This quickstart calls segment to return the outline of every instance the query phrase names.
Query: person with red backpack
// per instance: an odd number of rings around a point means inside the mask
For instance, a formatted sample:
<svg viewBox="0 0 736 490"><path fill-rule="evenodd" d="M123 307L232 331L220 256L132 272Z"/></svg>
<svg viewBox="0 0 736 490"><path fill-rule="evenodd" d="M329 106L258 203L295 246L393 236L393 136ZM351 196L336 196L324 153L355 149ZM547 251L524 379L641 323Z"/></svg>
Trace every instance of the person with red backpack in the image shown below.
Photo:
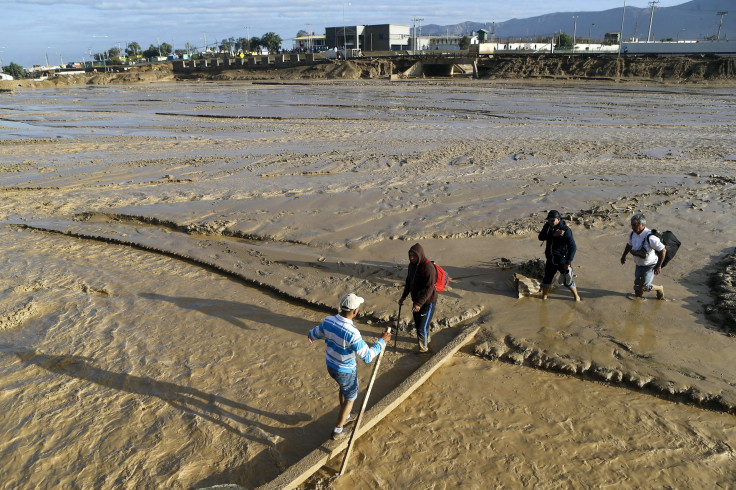
<svg viewBox="0 0 736 490"><path fill-rule="evenodd" d="M435 311L438 294L435 286L438 275L434 263L427 259L422 246L417 242L408 251L409 261L408 272L404 289L398 304L402 305L407 296L411 295L413 305L412 309L418 344L418 353L424 353L429 351L430 331L430 324Z"/></svg>

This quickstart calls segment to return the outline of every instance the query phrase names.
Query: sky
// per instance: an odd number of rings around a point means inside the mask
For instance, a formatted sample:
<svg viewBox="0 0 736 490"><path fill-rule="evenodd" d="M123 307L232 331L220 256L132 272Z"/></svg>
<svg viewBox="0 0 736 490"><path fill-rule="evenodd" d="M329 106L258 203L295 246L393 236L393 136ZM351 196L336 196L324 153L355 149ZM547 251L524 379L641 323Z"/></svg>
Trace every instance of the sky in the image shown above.
<svg viewBox="0 0 736 490"><path fill-rule="evenodd" d="M45 65L47 56L51 64L90 60L90 53L100 52L135 41L144 49L165 41L178 49L183 49L186 43L199 47L230 37L259 37L268 32L274 32L284 39L284 47L291 47L291 40L301 29L323 35L325 27L346 25L393 24L413 25L413 18L422 18L421 24L449 25L469 21L485 23L501 22L514 18L524 18L559 12L599 11L622 7L625 0L517 0L509 2L483 2L476 0L354 0L348 2L327 2L323 0L237 0L233 1L183 0L71 0L63 2L47 0L16 1L0 0L0 59L5 66L13 62L24 66ZM647 8L649 0L626 0L627 7ZM666 7L683 4L688 0L660 0L658 6Z"/></svg>

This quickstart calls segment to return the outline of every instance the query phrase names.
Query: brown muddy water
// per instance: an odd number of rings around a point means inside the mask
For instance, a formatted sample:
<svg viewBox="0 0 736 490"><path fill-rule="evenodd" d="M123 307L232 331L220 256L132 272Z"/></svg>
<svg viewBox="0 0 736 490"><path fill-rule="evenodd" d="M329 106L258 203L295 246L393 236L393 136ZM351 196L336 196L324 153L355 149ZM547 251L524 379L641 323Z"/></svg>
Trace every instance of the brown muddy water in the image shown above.
<svg viewBox="0 0 736 490"><path fill-rule="evenodd" d="M335 481L335 460L307 482L306 487L364 488L613 487L731 488L736 480L736 338L703 315L712 300L708 279L735 242L736 95L730 87L710 88L642 85L362 82L309 84L189 83L26 90L0 96L0 413L1 488L198 488L227 483L249 488L264 484L327 440L336 414L336 388L324 369L324 346L306 342L306 331L334 310L340 295L353 290L367 299L357 324L368 341L375 338L396 313L409 248L416 240L452 276L451 289L441 294L432 342L436 351L466 323L481 323L483 332L357 444L348 473ZM536 236L548 209L561 210L577 238L576 279L583 302L576 305L564 288L555 288L548 301L518 295L509 283L519 266L544 255ZM666 300L631 301L633 263L619 264L632 213L645 212L652 228L674 230L684 247L655 282L664 285ZM380 399L423 362L406 330L384 358L373 397ZM358 373L365 388L371 368L362 364Z"/></svg>

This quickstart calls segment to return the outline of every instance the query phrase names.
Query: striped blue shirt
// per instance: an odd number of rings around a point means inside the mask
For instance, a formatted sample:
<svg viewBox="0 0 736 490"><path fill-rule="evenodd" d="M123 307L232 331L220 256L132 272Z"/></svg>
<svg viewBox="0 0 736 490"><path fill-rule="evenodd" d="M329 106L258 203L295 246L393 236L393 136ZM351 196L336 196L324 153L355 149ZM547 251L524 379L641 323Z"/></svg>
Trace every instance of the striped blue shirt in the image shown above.
<svg viewBox="0 0 736 490"><path fill-rule="evenodd" d="M337 371L350 373L357 369L357 364L355 358L355 353L366 363L370 363L375 357L379 355L385 344L384 340L380 338L370 348L365 342L351 320L338 315L328 317L318 325L309 331L308 336L310 340L324 339L326 343L326 362L328 366Z"/></svg>

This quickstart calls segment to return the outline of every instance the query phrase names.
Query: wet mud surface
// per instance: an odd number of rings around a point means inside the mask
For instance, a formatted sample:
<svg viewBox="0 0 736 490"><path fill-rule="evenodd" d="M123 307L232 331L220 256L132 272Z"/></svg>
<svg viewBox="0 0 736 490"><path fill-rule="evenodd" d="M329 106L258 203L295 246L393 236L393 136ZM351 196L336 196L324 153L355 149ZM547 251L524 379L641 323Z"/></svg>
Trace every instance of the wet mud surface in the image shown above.
<svg viewBox="0 0 736 490"><path fill-rule="evenodd" d="M334 388L324 372L322 349L305 342L306 331L332 310L340 294L353 290L368 300L358 325L370 338L395 317L410 245L418 241L452 278L433 322L433 344L440 345L453 327L471 320L485 325L462 361L447 370L455 385L500 369L520 378L513 403L529 407L540 402L534 383L554 375L515 364L563 373L559 386L595 386L597 390L617 390L641 417L655 406L670 407L648 418L675 420L693 411L714 427L731 425L736 406L735 339L729 326L730 270L734 239L736 97L729 89L596 85L550 88L537 85L362 82L284 86L242 83L62 88L19 92L0 98L0 160L3 281L0 299L0 387L9 438L0 449L15 486L42 482L47 475L72 485L111 487L129 474L139 486L187 488L231 482L247 487L263 484L323 441L334 418ZM575 261L580 305L560 286L546 300L519 296L512 283L515 271L530 274L544 251L535 238L549 209L560 209L573 230L579 248ZM684 245L655 283L664 285L666 301L632 301L633 263L618 263L627 238L629 216L643 211L653 228L673 230ZM388 438L397 451L411 440L441 441L445 447L485 447L482 439L456 440L457 421L443 416L486 401L487 391L443 396L445 406L426 409L411 397L401 410L416 411L437 430L417 437L416 431L376 428L376 440ZM386 355L375 395L385 394L418 365L405 311L398 352ZM713 442L714 466L693 438L678 441L696 455L692 470L715 485L732 475L722 466L733 463L732 437ZM551 464L553 479L519 475L516 484L558 485L561 464L585 468L598 456L589 450L570 456L590 432L558 435L570 446ZM445 485L481 485L504 467L448 474ZM94 440L101 449L84 451L85 471L57 463ZM581 402L574 389L560 388L564 399L545 402L560 413ZM571 482L609 481L622 468L610 466L591 476L582 471ZM664 460L645 457L643 448L631 484ZM606 426L624 438L625 417L606 415ZM71 425L72 413L88 421L83 431ZM375 464L369 448L357 474ZM468 433L484 423L475 418L460 425ZM364 486L403 485L387 477ZM612 410L606 401L595 401L591 412ZM487 448L482 457L514 459ZM662 472L660 484L673 481L673 473ZM674 424L672 431L683 435L690 429ZM526 443L545 437L531 432ZM362 383L370 369L360 367Z"/></svg>

